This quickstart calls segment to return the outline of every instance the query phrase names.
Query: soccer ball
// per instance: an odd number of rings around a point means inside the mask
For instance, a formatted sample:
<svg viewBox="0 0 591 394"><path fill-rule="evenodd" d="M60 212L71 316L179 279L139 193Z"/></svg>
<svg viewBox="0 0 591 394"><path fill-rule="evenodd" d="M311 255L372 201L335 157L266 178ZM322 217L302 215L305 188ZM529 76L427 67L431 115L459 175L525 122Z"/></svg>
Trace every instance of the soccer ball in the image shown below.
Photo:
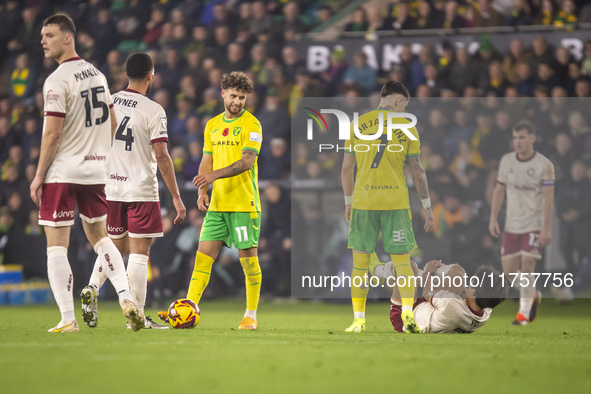
<svg viewBox="0 0 591 394"><path fill-rule="evenodd" d="M186 328L194 328L199 323L200 317L200 313L199 309L195 303L188 299L180 299L173 302L168 309L168 318L169 322L173 328L183 329Z"/></svg>

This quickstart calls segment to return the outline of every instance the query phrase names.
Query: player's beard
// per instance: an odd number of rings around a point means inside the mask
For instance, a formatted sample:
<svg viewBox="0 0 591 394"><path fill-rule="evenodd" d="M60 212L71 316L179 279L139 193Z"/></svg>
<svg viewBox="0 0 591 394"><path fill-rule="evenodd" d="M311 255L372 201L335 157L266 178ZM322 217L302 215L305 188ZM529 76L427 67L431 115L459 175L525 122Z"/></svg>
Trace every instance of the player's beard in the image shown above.
<svg viewBox="0 0 591 394"><path fill-rule="evenodd" d="M153 80L152 80L147 87L147 89L145 95L147 96L151 91L153 83Z"/></svg>
<svg viewBox="0 0 591 394"><path fill-rule="evenodd" d="M227 111L234 115L235 115L239 114L242 110L242 106L239 106L238 110L234 111L231 109L232 107L231 103L230 105L226 105L226 107Z"/></svg>

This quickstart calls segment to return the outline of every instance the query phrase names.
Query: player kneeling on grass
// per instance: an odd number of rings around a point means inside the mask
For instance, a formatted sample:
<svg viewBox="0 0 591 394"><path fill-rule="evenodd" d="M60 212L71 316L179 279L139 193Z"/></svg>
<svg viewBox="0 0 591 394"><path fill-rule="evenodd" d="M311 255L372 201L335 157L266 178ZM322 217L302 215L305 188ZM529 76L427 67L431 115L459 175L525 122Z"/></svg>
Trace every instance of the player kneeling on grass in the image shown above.
<svg viewBox="0 0 591 394"><path fill-rule="evenodd" d="M424 289L422 297L416 299L413 308L415 320L422 333L471 333L483 326L490 316L493 308L506 299L508 289L502 286L501 274L490 266L481 266L474 276L479 278L478 284L473 280L474 287L465 287L465 270L460 266L442 264L440 260L434 260L427 263L422 274ZM378 277L387 280L386 284L393 285L391 302L390 319L396 331L405 332L401 316L402 311L400 295L395 281L396 275L392 261L372 267L373 274ZM411 261L414 273L417 277L420 272L415 262ZM458 279L454 281L453 277L460 277L462 281ZM439 280L433 280L435 276L439 276Z"/></svg>

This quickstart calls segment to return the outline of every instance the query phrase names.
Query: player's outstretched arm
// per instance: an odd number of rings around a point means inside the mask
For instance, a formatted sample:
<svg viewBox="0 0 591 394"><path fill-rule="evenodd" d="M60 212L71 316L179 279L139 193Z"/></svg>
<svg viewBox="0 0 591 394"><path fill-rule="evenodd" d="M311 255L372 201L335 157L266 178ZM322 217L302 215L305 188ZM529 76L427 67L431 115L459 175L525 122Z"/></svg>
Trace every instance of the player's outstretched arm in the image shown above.
<svg viewBox="0 0 591 394"><path fill-rule="evenodd" d="M505 197L506 187L504 184L497 182L493 192L492 200L491 205L491 213L489 223L489 231L491 235L498 238L500 234L500 229L497 217L503 203Z"/></svg>
<svg viewBox="0 0 591 394"><path fill-rule="evenodd" d="M186 209L180 197L180 191L177 184L175 176L173 163L168 151L166 142L161 141L153 143L153 146L158 167L162 176L173 199L173 203L177 214L173 224L178 224L182 223L186 216Z"/></svg>
<svg viewBox="0 0 591 394"><path fill-rule="evenodd" d="M40 156L35 177L30 186L30 195L35 204L39 205L41 189L47 171L56 156L63 130L64 117L48 116L45 119L45 130L42 137L40 152Z"/></svg>
<svg viewBox="0 0 591 394"><path fill-rule="evenodd" d="M350 221L351 210L352 202L352 198L354 187L354 169L356 161L355 155L351 153L345 153L341 173L341 177L343 192L344 192L346 209L345 216L347 223L351 222Z"/></svg>
<svg viewBox="0 0 591 394"><path fill-rule="evenodd" d="M193 179L193 184L199 188L206 186L212 183L217 179L233 177L251 169L257 156L256 152L250 149L243 149L242 154L242 158L228 166L217 170L203 173L200 167L200 174Z"/></svg>
<svg viewBox="0 0 591 394"><path fill-rule="evenodd" d="M423 229L428 232L433 229L434 217L430 204L428 183L425 171L421 163L420 156L412 156L408 158L408 163L415 186L417 192L423 203L423 206L426 212L426 221Z"/></svg>

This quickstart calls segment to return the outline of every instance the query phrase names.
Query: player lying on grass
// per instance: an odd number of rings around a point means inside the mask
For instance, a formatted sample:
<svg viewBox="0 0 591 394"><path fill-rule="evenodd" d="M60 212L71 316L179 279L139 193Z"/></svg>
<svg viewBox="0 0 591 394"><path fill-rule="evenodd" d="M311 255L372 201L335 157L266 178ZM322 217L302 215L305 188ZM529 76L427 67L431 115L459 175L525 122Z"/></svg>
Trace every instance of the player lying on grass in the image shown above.
<svg viewBox="0 0 591 394"><path fill-rule="evenodd" d="M426 264L422 276L424 288L423 295L414 302L413 311L416 323L423 333L471 333L483 326L490 316L493 308L506 299L508 289L502 286L501 274L490 266L481 266L475 274L479 278L478 285L473 281L476 286L465 287L464 281L452 279L458 276L465 279L465 270L457 264L451 265L442 264L440 260L432 260ZM392 261L385 264L377 262L377 255L372 260L373 275L386 280L386 285L393 285L391 302L390 319L396 331L404 332L400 294L395 281L396 274ZM411 264L415 276L421 275L417 265L412 259ZM439 280L433 280L433 276L439 276ZM442 280L444 275L450 277ZM453 286L459 282L460 286Z"/></svg>

